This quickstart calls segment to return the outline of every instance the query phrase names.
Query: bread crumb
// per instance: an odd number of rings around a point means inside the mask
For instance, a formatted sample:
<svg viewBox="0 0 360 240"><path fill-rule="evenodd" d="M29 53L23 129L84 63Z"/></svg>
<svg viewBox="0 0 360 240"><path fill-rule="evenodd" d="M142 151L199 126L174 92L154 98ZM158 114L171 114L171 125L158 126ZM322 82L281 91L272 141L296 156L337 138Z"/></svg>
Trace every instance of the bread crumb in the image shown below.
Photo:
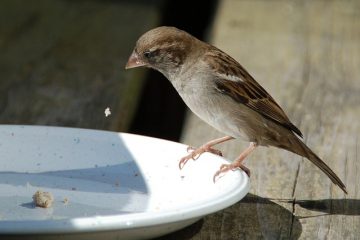
<svg viewBox="0 0 360 240"><path fill-rule="evenodd" d="M63 205L67 205L69 202L68 198L65 197L62 202L65 204Z"/></svg>
<svg viewBox="0 0 360 240"><path fill-rule="evenodd" d="M104 112L106 118L107 117L110 115L111 115L111 111L109 107L107 107Z"/></svg>
<svg viewBox="0 0 360 240"><path fill-rule="evenodd" d="M54 199L51 193L49 192L44 192L40 190L37 190L33 196L33 200L36 206L44 208L48 208L52 206L52 204L54 201Z"/></svg>

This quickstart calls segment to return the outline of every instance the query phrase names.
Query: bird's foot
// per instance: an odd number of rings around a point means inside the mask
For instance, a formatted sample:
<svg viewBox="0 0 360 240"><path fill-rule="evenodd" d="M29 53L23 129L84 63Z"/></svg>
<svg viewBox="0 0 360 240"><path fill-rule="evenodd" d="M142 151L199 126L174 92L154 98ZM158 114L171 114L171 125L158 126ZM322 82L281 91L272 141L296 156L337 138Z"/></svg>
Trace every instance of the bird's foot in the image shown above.
<svg viewBox="0 0 360 240"><path fill-rule="evenodd" d="M234 162L230 164L225 164L221 165L220 169L214 174L213 178L213 182L215 183L217 178L218 178L222 177L220 175L225 173L229 171L230 170L234 170L238 168L241 168L250 178L250 169L249 169L242 164L242 163L249 154L257 147L257 143L255 142L251 142L248 148L244 150Z"/></svg>
<svg viewBox="0 0 360 240"><path fill-rule="evenodd" d="M214 174L213 178L213 182L215 183L217 179L221 177L221 174L224 174L229 171L232 170L234 171L235 170L238 168L242 169L250 178L250 169L244 166L241 162L236 161L230 164L225 164L221 165L219 170Z"/></svg>
<svg viewBox="0 0 360 240"><path fill-rule="evenodd" d="M179 168L182 169L188 161L188 160L192 159L195 160L199 158L201 154L205 152L209 152L220 156L223 156L221 151L213 148L207 144L204 145L198 148L194 148L189 146L187 149L187 152L191 152L189 154L182 158L181 159L179 163Z"/></svg>
<svg viewBox="0 0 360 240"><path fill-rule="evenodd" d="M216 149L213 148L209 146L204 145L201 147L196 149L196 148L189 146L188 145L187 152L189 152L193 153L202 148L203 148L204 151L199 154L192 159L196 160L203 152L209 152L219 156L223 156L222 152L220 150Z"/></svg>

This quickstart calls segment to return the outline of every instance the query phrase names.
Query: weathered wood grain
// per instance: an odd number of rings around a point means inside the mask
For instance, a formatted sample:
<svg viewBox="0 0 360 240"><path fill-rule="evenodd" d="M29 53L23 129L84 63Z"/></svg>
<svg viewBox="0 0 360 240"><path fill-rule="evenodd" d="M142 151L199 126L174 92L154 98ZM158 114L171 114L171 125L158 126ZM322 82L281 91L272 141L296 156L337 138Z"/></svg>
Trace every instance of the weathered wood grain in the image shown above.
<svg viewBox="0 0 360 240"><path fill-rule="evenodd" d="M19 0L5 0L0 2L0 122L14 124L36 124L104 129L125 131L131 120L142 82L142 76L133 77L132 74L142 74L138 71L125 72L124 66L136 40L144 31L156 25L159 20L159 14L157 6L153 4L110 1L92 1L40 0L35 2ZM106 107L111 107L112 114L109 118L104 118L104 111Z"/></svg>
<svg viewBox="0 0 360 240"><path fill-rule="evenodd" d="M345 196L328 178L306 160L282 150L271 148L259 148L245 163L252 171L250 194L238 204L210 216L182 231L163 237L163 239L356 239L360 235L359 156L358 152L360 129L360 1L251 1L221 0L209 39L217 46L229 53L243 64L254 77L268 90L284 109L292 120L304 133L307 144L334 169L347 185L349 195ZM2 0L0 4L0 123L9 123L58 125L117 130L125 130L130 121L141 83L130 74L142 74L137 71L124 72L123 67L137 37L158 22L158 12L144 1L135 6L131 1L90 1L40 0L35 4L17 0ZM222 135L189 113L182 140L189 145L197 146L211 139ZM248 144L237 140L220 145L227 158L234 159ZM108 105L112 110L111 118L105 118L103 112Z"/></svg>
<svg viewBox="0 0 360 240"><path fill-rule="evenodd" d="M340 177L346 184L349 193L346 197L324 174L308 161L286 151L273 148L259 148L244 163L252 170L250 195L246 198L230 208L205 218L201 224L189 239L356 239L360 234L360 195L359 191L360 173L360 161L358 152L360 131L360 1L248 1L222 0L216 16L210 38L214 44L230 54L245 66L248 70L272 95L288 114L290 118L303 132L305 136L304 140ZM190 145L196 146L221 135L189 112L182 141ZM248 144L237 140L232 142L224 143L220 147L229 159L235 158ZM197 161L207 161L201 158Z"/></svg>

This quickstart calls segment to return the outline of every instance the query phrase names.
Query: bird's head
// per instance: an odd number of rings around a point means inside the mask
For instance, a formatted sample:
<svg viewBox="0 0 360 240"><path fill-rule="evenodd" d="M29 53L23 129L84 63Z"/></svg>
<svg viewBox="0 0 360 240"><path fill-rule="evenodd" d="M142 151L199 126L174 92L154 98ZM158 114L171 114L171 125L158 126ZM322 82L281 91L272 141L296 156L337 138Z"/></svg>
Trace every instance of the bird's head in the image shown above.
<svg viewBox="0 0 360 240"><path fill-rule="evenodd" d="M169 27L163 26L151 30L142 35L138 40L134 49L130 56L125 68L128 69L143 66L152 68L162 73L168 78L179 71L191 51L191 49L198 40L189 34L174 27Z"/></svg>

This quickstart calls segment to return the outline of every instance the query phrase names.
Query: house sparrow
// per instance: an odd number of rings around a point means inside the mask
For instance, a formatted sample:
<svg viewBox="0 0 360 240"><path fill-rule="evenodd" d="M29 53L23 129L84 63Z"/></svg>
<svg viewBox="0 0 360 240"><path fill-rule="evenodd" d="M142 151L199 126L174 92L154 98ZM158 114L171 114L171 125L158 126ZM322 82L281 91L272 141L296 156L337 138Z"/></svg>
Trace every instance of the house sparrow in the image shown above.
<svg viewBox="0 0 360 240"><path fill-rule="evenodd" d="M302 133L289 119L282 109L268 93L236 60L217 48L199 40L186 32L173 27L162 26L148 31L140 37L126 65L126 69L142 66L152 68L160 72L170 81L189 108L200 118L227 136L209 142L196 149L188 149L192 152L181 159L179 164L180 170L188 160L197 158L204 152L210 152L221 155L221 152L213 148L214 145L236 138L241 138L250 142L249 146L232 164L223 164L214 176L214 180L223 173L240 167L249 174L249 170L242 164L245 158L258 146L275 146L292 152L308 159L324 172L328 177L346 193L346 187L340 179L315 153L300 140Z"/></svg>

